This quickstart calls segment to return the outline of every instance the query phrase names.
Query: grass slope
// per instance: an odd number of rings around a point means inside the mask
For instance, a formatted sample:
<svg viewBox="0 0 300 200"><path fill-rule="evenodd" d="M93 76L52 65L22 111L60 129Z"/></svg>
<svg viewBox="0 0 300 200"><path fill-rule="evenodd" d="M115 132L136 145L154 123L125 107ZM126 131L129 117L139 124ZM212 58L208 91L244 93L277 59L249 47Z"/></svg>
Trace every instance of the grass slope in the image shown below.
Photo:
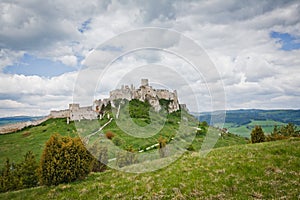
<svg viewBox="0 0 300 200"><path fill-rule="evenodd" d="M30 150L37 156L37 159L39 159L44 147L45 142L49 139L52 134L57 133L64 135L68 135L72 137L78 136L75 129L74 123L66 124L66 119L51 119L35 127L29 127L15 133L0 135L0 167L2 167L4 162L6 158L9 158L11 161L18 162L23 159L23 155Z"/></svg>
<svg viewBox="0 0 300 200"><path fill-rule="evenodd" d="M184 111L179 111L169 114L158 112L160 113L155 112L151 109L149 104L137 100L135 101L126 102L120 112L119 119L117 120L112 120L103 130L98 132L98 129L109 121L106 116L100 120L81 120L80 122L76 122L76 127L74 122L67 124L65 119L50 119L38 126L34 127L30 127L12 134L0 135L0 167L2 167L6 158L10 158L11 161L16 163L23 159L23 155L30 150L36 155L37 159L39 159L44 147L45 142L49 139L52 134L57 133L74 137L79 136L83 138L91 134L97 132L90 139L91 144L95 141L101 139L105 139L105 133L109 131L114 133L116 137L118 137L122 140L121 148L126 149L129 145L137 151L144 149L157 143L159 137L162 136L168 140L166 141L171 141L176 135L180 134L187 138L191 137L193 138L195 130L194 127L198 126L198 122L196 118ZM249 142L243 138L229 134L222 137L218 141L215 147L227 146L237 144L244 144ZM200 150L204 137L203 135L195 138L192 144L195 150ZM137 137L128 133L140 133L144 131L146 133L145 137ZM179 127L184 124L182 118L183 118L187 121L185 127L179 131ZM109 106L105 110L113 117L112 111ZM214 134L218 135L221 131L212 128ZM148 136L152 131L153 135ZM162 104L166 104L168 102L162 102ZM112 154L110 158L115 157ZM128 110L130 115L127 114Z"/></svg>
<svg viewBox="0 0 300 200"><path fill-rule="evenodd" d="M298 199L300 194L300 138L290 138L292 139L273 142L256 144L239 145L214 149L204 158L199 157L198 153L187 153L174 163L163 169L149 173L139 174L131 174L113 170L109 170L103 173L96 173L92 174L85 180L72 183L59 185L55 187L41 187L0 194L0 199L33 199L38 197L40 199Z"/></svg>
<svg viewBox="0 0 300 200"><path fill-rule="evenodd" d="M45 143L50 137L53 133L58 133L62 135L74 137L78 136L78 135L74 122L69 123L71 124L66 124L66 119L50 119L38 126L34 127L29 127L25 129L15 133L0 135L0 167L2 167L4 163L6 158L8 158L12 161L16 163L22 160L25 153L31 150L35 154L37 159L39 160L43 150ZM112 131L125 142L122 146L126 147L126 146L130 145L137 149L151 145L157 143L157 138L161 135L165 136L166 138L170 137L172 133L176 131L176 125L173 123L166 123L164 128L160 131L159 135L154 136L150 138L136 138L128 135L118 128L115 122L113 120L112 123L104 129L102 134L108 131ZM249 142L241 137L236 136L231 134L220 138L215 146L216 147L226 146L238 144L245 144ZM102 125L108 121L106 118L105 120L92 122L91 121L85 122L88 124L89 132L92 132L96 130ZM196 137L192 143L195 149L199 150L203 141L204 136ZM81 125L84 127L85 123L83 120ZM77 129L80 129L78 125Z"/></svg>

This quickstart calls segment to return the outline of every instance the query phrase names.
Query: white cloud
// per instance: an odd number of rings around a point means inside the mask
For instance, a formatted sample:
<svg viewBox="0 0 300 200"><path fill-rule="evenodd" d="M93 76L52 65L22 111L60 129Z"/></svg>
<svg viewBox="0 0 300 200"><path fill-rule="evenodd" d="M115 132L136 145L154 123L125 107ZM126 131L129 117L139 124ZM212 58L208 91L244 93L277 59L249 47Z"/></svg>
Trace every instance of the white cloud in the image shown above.
<svg viewBox="0 0 300 200"><path fill-rule="evenodd" d="M269 36L271 31L284 32L300 37L300 1L284 1L280 0L268 1L224 1L220 0L204 1L151 1L143 2L132 0L125 2L116 0L106 1L93 0L89 1L45 1L41 2L34 0L23 1L19 0L3 0L0 4L0 69L17 62L24 53L38 57L61 61L65 65L77 67L78 61L86 65L98 67L97 63L109 62L116 55L106 51L89 56L91 52L98 51L97 47L107 40L123 32L139 28L157 26L163 28L170 28L180 32L192 39L203 48L222 77L226 94L228 108L299 108L300 68L299 50L285 51L280 50L281 44ZM72 93L77 73L68 73L54 78L44 78L36 76L8 75L0 72L0 99L7 108L1 108L4 113L18 114L17 107L21 108L23 114L32 110L36 113L45 113L54 108L63 108L72 98ZM203 85L204 80L200 80L186 64L181 63L179 59L170 55L161 53L151 54L141 52L132 57L125 58L114 71L104 77L103 92L116 85L115 81L127 74L135 75L131 71L133 65L140 66L151 63L161 64L167 66L176 66L182 77L190 81L188 85L207 103L210 98L207 88L199 91L199 87L208 87L217 94L224 88L217 87L217 73L204 66L201 71L206 77L207 85ZM160 45L171 50L182 47L190 55L190 59L195 59L195 48L191 46L184 46L178 37L156 33L157 40L149 42L153 45ZM131 50L143 41L147 45L148 36L142 34L137 36L125 35L120 47ZM90 95L94 93L95 85L89 81L99 79L98 74L91 71L87 72L86 79L82 79L91 90L86 92ZM182 84L174 82L171 76L166 78L174 87L183 88ZM188 98L181 98L185 103L193 104L187 93L181 93ZM204 103L203 110L210 109L211 105ZM14 109L8 110L10 105L15 105ZM138 82L136 78L131 78L126 79Z"/></svg>

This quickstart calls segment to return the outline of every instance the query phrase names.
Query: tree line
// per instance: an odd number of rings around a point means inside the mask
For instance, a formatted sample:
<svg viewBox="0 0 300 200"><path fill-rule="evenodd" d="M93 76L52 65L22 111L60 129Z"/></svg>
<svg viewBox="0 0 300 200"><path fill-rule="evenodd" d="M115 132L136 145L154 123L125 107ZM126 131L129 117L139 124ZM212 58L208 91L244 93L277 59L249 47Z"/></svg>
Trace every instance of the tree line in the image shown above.
<svg viewBox="0 0 300 200"><path fill-rule="evenodd" d="M265 134L261 127L262 126L256 126L252 129L251 134L251 142L253 143L257 143L269 141L273 141L285 139L292 137L300 137L300 130L298 130L297 125L296 127L293 123L289 123L286 125L278 127L279 126L275 125L271 134Z"/></svg>

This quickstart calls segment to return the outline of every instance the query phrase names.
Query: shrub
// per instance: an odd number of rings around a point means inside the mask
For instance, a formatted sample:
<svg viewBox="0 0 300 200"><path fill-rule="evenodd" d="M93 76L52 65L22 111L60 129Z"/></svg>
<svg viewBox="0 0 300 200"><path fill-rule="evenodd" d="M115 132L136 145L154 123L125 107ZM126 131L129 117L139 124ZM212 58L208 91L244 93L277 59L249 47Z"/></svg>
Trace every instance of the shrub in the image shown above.
<svg viewBox="0 0 300 200"><path fill-rule="evenodd" d="M257 143L264 142L265 140L265 136L263 131L261 127L262 126L255 126L251 133L251 142L253 143Z"/></svg>
<svg viewBox="0 0 300 200"><path fill-rule="evenodd" d="M22 189L37 186L38 184L38 178L37 171L38 165L35 158L34 154L30 151L24 156L24 161L20 162L22 163L16 164L12 163L7 159L3 168L0 172L0 192L4 192L14 190Z"/></svg>
<svg viewBox="0 0 300 200"><path fill-rule="evenodd" d="M166 157L167 155L167 150L166 148L167 140L161 136L160 136L158 140L159 146L159 153L161 158Z"/></svg>
<svg viewBox="0 0 300 200"><path fill-rule="evenodd" d="M22 184L22 188L28 188L33 187L38 185L38 175L37 171L38 167L38 164L32 151L30 151L26 153L24 157L24 161L19 164L18 167L19 180L20 180Z"/></svg>
<svg viewBox="0 0 300 200"><path fill-rule="evenodd" d="M43 152L41 158L39 172L40 178L40 182L45 185L57 185L61 183L66 183L74 181L78 179L82 179L88 175L91 170L93 162L93 158L89 152L87 151L79 138L63 137L57 134L51 136L49 140L47 141Z"/></svg>
<svg viewBox="0 0 300 200"><path fill-rule="evenodd" d="M8 158L7 158L5 162L5 164L2 170L1 169L0 184L0 192L4 192L13 190L22 189L20 181L18 181L18 179L16 171L16 167L13 163L12 164Z"/></svg>
<svg viewBox="0 0 300 200"><path fill-rule="evenodd" d="M195 149L191 143L187 148L188 151L195 151Z"/></svg>
<svg viewBox="0 0 300 200"><path fill-rule="evenodd" d="M105 134L107 139L111 139L110 140L115 136L114 133L109 131L110 132L106 132L106 134Z"/></svg>
<svg viewBox="0 0 300 200"><path fill-rule="evenodd" d="M286 139L289 138L285 136L280 134L270 134L272 135L267 135L265 138L266 141L273 141Z"/></svg>
<svg viewBox="0 0 300 200"><path fill-rule="evenodd" d="M124 141L119 137L114 137L112 140L115 145L118 146L122 146L120 145L124 144Z"/></svg>

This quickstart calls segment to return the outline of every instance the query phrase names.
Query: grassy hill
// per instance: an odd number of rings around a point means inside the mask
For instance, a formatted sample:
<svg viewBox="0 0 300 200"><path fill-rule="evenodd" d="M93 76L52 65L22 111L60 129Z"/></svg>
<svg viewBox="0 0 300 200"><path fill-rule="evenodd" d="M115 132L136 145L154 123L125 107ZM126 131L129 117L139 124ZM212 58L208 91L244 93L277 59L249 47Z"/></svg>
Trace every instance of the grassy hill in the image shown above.
<svg viewBox="0 0 300 200"><path fill-rule="evenodd" d="M106 132L111 132L122 141L120 147L121 148L125 149L131 146L135 151L139 151L157 143L158 138L162 136L170 142L177 135L183 135L182 131L187 132L185 138L194 138L192 145L195 150L200 150L202 144L204 139L205 135L194 137L195 126L197 126L199 122L191 115L184 111L179 111L171 114L152 112L148 104L138 101L134 101L124 105L129 107L121 110L119 120L114 119L106 126L102 130L97 132L98 129L110 120L106 117L100 120L82 120L76 123L72 122L68 125L66 119L50 119L38 126L34 127L29 127L15 133L0 135L0 167L2 167L6 158L10 158L11 162L18 162L22 160L24 154L30 150L36 155L37 159L39 159L43 150L45 142L49 139L52 134L57 133L62 135L74 137L79 136L83 138L93 133L97 133L90 138L90 144L100 139L104 141ZM245 144L249 142L246 139L232 134L224 134L218 141L215 147L219 147L240 144ZM147 135L150 132L156 133L152 136L138 137L134 135L129 135L128 132L136 132L140 133L144 130ZM130 117L134 120L131 123L124 111L129 110ZM220 130L211 128L213 134L221 134ZM111 108L107 107L106 111L112 116ZM187 125L182 125L183 123L181 118L183 118L187 121ZM132 127L136 127L136 130L124 130ZM181 125L185 128L178 129ZM110 158L114 158L114 155L110 155ZM116 113L116 109L112 111Z"/></svg>
<svg viewBox="0 0 300 200"><path fill-rule="evenodd" d="M30 150L39 158L41 154L44 147L45 143L50 137L53 133L59 133L62 135L66 135L73 137L78 136L73 122L68 125L67 126L66 119L50 119L36 127L29 127L15 133L0 135L0 166L2 166L6 158L8 158L14 162L18 162L23 159L23 155Z"/></svg>
<svg viewBox="0 0 300 200"><path fill-rule="evenodd" d="M40 187L0 194L0 199L32 199L36 198L41 199L299 199L300 191L300 138L291 138L287 140L255 144L238 145L214 149L204 158L200 157L198 153L194 152L185 153L182 157L172 164L165 168L152 172L137 174L132 174L110 169L103 173L96 173L90 174L86 180L77 182L50 187ZM157 160L157 165L164 160ZM140 166L134 165L128 167L138 167Z"/></svg>

